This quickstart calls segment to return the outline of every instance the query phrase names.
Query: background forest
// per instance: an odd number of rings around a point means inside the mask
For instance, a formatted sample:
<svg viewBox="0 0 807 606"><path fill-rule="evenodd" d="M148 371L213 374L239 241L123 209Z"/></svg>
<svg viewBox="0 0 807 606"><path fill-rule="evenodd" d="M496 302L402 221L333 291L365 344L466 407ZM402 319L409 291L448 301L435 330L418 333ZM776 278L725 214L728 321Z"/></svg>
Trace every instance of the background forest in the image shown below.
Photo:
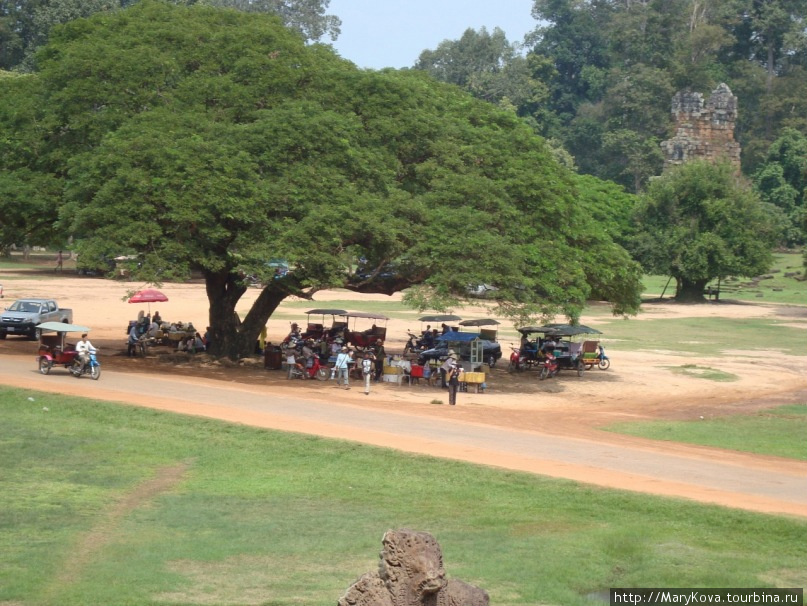
<svg viewBox="0 0 807 606"><path fill-rule="evenodd" d="M663 158L659 144L671 135L670 100L677 90L689 89L706 95L724 81L739 99L739 114L735 137L742 146L743 173L752 178L761 198L781 209L783 228L780 244L803 244L804 194L807 183L807 0L535 0L532 15L540 23L523 43L508 41L504 32L468 29L459 40L443 42L437 49L424 51L415 66L446 82L457 84L476 96L515 109L539 133L548 138L579 171L621 184L634 194L644 190L650 178L662 173Z"/></svg>

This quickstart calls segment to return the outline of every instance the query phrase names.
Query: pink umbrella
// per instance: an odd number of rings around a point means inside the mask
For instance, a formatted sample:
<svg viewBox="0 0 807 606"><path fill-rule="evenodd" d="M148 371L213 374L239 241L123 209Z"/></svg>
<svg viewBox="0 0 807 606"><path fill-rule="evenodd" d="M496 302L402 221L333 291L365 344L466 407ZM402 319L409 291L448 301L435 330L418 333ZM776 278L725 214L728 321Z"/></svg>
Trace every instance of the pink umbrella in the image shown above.
<svg viewBox="0 0 807 606"><path fill-rule="evenodd" d="M137 292L127 301L130 303L145 303L149 304L149 315L150 313L150 302L168 302L168 297L158 290L149 288Z"/></svg>

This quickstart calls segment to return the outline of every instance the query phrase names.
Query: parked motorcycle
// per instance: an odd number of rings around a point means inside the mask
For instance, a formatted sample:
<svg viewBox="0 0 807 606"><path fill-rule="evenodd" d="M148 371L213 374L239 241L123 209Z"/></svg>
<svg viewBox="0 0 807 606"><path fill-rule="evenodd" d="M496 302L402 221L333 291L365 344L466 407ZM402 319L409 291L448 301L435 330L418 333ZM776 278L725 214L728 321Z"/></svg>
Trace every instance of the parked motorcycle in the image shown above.
<svg viewBox="0 0 807 606"><path fill-rule="evenodd" d="M522 371L525 367L525 357L521 353L521 349L511 346L512 352L509 359L508 370L510 373Z"/></svg>
<svg viewBox="0 0 807 606"><path fill-rule="evenodd" d="M79 378L83 375L89 375L93 380L97 380L100 378L101 368L96 356L96 352L89 352L89 359L82 369L81 362L78 357L75 358L68 370L74 377Z"/></svg>
<svg viewBox="0 0 807 606"><path fill-rule="evenodd" d="M404 350L404 354L411 353L416 353L422 351L427 348L427 345L423 338L420 336L407 331L408 339L405 345Z"/></svg>
<svg viewBox="0 0 807 606"><path fill-rule="evenodd" d="M607 370L610 366L610 361L608 357L605 353L602 345L599 345L599 353L597 358L598 360L597 367L602 370Z"/></svg>
<svg viewBox="0 0 807 606"><path fill-rule="evenodd" d="M327 366L322 364L318 356L315 355L308 359L298 357L298 362L289 368L288 379L316 379L322 381L328 380L331 375L331 369Z"/></svg>
<svg viewBox="0 0 807 606"><path fill-rule="evenodd" d="M553 354L547 353L538 363L540 367L539 372L539 379L544 380L547 378L552 378L558 374L559 368L557 359Z"/></svg>

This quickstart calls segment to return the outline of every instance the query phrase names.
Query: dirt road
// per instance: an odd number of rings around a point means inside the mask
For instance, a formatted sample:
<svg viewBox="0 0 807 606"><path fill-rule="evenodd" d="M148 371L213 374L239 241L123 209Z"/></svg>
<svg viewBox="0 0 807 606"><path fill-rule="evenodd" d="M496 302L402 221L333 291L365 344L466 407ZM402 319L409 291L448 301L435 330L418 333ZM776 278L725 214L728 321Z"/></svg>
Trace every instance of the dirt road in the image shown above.
<svg viewBox="0 0 807 606"><path fill-rule="evenodd" d="M431 410L425 407L357 406L337 399L344 393L330 383L314 383L321 393L331 391L335 401L328 402L273 393L264 387L228 383L196 377L150 376L107 369L97 383L86 378L77 381L59 368L45 378L38 373L31 357L4 356L0 372L0 384L114 401L281 430L308 433L419 453L581 481L607 487L646 492L765 512L807 516L807 463L680 445L663 449L655 442L604 434L600 440L563 436L486 424L459 408L431 405Z"/></svg>

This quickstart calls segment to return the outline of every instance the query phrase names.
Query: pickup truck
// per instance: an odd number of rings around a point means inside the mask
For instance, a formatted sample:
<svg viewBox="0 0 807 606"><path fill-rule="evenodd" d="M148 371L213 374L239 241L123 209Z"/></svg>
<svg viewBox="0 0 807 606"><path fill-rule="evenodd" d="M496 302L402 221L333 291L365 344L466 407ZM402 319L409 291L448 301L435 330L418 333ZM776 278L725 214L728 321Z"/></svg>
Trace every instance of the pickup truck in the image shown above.
<svg viewBox="0 0 807 606"><path fill-rule="evenodd" d="M38 338L39 332L35 327L41 323L50 321L68 323L72 322L72 310L59 307L56 301L47 299L22 299L16 301L0 315L0 339L5 339L8 334L26 335L33 339Z"/></svg>

